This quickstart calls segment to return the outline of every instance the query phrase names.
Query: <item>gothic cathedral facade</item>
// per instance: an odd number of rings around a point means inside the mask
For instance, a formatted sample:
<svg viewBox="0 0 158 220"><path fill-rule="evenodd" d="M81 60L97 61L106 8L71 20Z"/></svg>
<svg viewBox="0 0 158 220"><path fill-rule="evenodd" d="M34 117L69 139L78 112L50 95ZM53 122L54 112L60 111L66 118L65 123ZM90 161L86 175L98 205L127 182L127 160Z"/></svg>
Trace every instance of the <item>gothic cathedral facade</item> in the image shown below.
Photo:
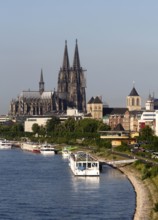
<svg viewBox="0 0 158 220"><path fill-rule="evenodd" d="M13 116L41 115L45 115L53 113L61 113L66 112L67 108L74 108L81 112L86 113L86 81L83 68L81 67L77 40L76 41L75 50L74 54L73 63L70 67L69 60L67 44L67 41L65 41L65 45L62 68L61 66L58 76L57 91L45 91L45 84L43 78L43 72L41 69L41 73L39 85L39 91L22 91L20 95L15 99L11 101L10 106L9 114Z"/></svg>

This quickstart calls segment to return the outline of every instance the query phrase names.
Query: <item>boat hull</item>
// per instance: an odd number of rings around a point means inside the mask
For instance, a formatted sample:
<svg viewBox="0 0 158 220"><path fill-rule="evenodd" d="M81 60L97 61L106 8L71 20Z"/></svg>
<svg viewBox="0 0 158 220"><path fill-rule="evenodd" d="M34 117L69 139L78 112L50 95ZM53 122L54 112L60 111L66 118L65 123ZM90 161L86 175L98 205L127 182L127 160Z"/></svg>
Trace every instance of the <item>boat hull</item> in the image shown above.
<svg viewBox="0 0 158 220"><path fill-rule="evenodd" d="M40 150L40 153L43 155L54 155L55 153L55 151L54 150L50 151L48 151L42 150L44 151Z"/></svg>
<svg viewBox="0 0 158 220"><path fill-rule="evenodd" d="M62 155L64 158L68 158L70 155L70 151L66 149L63 149L62 151Z"/></svg>
<svg viewBox="0 0 158 220"><path fill-rule="evenodd" d="M51 145L48 144L41 146L40 151L42 155L54 155L55 153L55 148Z"/></svg>
<svg viewBox="0 0 158 220"><path fill-rule="evenodd" d="M25 151L28 151L34 153L40 153L40 149L38 144L30 142L23 142L25 143L21 144L21 149Z"/></svg>
<svg viewBox="0 0 158 220"><path fill-rule="evenodd" d="M3 149L1 150L10 149L12 148L12 143L11 142L6 140L5 138L4 140L0 140L0 150Z"/></svg>
<svg viewBox="0 0 158 220"><path fill-rule="evenodd" d="M0 146L0 149L4 150L7 149L11 149L13 147L9 145L5 145L7 146Z"/></svg>

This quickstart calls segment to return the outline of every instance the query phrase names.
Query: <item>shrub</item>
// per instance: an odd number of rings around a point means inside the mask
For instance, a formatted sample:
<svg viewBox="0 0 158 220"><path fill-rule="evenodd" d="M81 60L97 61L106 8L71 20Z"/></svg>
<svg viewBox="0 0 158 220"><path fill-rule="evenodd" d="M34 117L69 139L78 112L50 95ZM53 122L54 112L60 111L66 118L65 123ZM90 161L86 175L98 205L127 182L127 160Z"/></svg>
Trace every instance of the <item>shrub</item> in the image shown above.
<svg viewBox="0 0 158 220"><path fill-rule="evenodd" d="M138 160L134 162L133 165L136 169L143 172L144 166L144 164L139 160Z"/></svg>
<svg viewBox="0 0 158 220"><path fill-rule="evenodd" d="M140 165L138 164L142 164L143 163L139 160L137 160L132 164L135 166Z"/></svg>
<svg viewBox="0 0 158 220"><path fill-rule="evenodd" d="M158 201L156 204L155 202L154 211L157 212L158 212Z"/></svg>
<svg viewBox="0 0 158 220"><path fill-rule="evenodd" d="M155 166L151 168L151 175L152 177L156 177L158 174L158 167L156 166Z"/></svg>
<svg viewBox="0 0 158 220"><path fill-rule="evenodd" d="M142 171L142 180L149 178L151 175L151 173L149 169L145 167L144 167Z"/></svg>
<svg viewBox="0 0 158 220"><path fill-rule="evenodd" d="M123 142L123 144L117 147L116 148L117 151L122 152L130 152L130 151L129 147L125 144Z"/></svg>

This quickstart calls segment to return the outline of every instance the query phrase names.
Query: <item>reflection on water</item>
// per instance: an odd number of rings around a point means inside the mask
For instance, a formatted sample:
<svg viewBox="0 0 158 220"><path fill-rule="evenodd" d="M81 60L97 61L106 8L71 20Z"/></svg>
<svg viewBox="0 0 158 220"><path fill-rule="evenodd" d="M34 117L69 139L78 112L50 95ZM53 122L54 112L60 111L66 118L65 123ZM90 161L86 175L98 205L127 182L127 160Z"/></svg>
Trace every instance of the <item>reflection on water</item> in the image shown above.
<svg viewBox="0 0 158 220"><path fill-rule="evenodd" d="M126 175L125 176L122 172L115 168L110 167L112 166L104 165L102 169L102 174L106 174L106 177L110 178L125 179L127 178Z"/></svg>
<svg viewBox="0 0 158 220"><path fill-rule="evenodd" d="M80 179L85 182L89 184L96 185L98 186L100 179L101 178L97 176L95 177L96 176L92 177L89 176L85 177L78 177L76 178Z"/></svg>
<svg viewBox="0 0 158 220"><path fill-rule="evenodd" d="M90 189L90 188L93 189L91 188L95 189L99 187L100 177L82 177L74 176L72 173L72 179L71 177L72 183L72 185L75 191L75 192L79 190L81 190L82 187Z"/></svg>

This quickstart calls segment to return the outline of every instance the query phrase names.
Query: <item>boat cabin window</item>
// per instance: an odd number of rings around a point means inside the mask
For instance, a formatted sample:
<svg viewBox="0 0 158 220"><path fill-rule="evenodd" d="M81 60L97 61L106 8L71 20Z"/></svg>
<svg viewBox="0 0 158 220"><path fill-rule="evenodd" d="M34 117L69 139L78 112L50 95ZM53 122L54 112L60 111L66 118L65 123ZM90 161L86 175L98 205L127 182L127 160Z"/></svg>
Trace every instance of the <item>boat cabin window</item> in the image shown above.
<svg viewBox="0 0 158 220"><path fill-rule="evenodd" d="M88 168L91 168L91 163L88 163Z"/></svg>
<svg viewBox="0 0 158 220"><path fill-rule="evenodd" d="M83 167L83 164L81 163L76 163L76 167Z"/></svg>
<svg viewBox="0 0 158 220"><path fill-rule="evenodd" d="M97 167L97 163L92 163L92 167Z"/></svg>
<svg viewBox="0 0 158 220"><path fill-rule="evenodd" d="M83 167L86 167L86 163L83 163Z"/></svg>
<svg viewBox="0 0 158 220"><path fill-rule="evenodd" d="M78 163L79 168L81 165L82 167L82 163Z"/></svg>

